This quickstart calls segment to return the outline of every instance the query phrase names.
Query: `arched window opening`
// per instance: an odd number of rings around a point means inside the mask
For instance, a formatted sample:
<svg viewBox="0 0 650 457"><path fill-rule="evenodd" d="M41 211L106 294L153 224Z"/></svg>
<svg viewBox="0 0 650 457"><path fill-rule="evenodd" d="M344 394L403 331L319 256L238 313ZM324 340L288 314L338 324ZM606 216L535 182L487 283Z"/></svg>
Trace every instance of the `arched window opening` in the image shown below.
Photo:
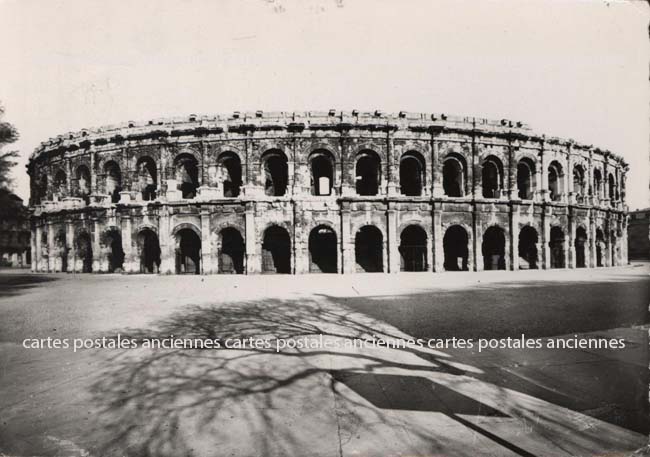
<svg viewBox="0 0 650 457"><path fill-rule="evenodd" d="M373 226L364 226L356 233L355 240L355 260L358 272L383 272L383 236L380 230Z"/></svg>
<svg viewBox="0 0 650 457"><path fill-rule="evenodd" d="M106 249L106 256L108 263L108 272L121 272L123 269L123 264L125 256L122 245L122 240L121 233L115 229L111 229L105 233L103 241L104 248Z"/></svg>
<svg viewBox="0 0 650 457"><path fill-rule="evenodd" d="M37 185L36 194L36 202L39 203L43 201L47 200L48 186L48 179L47 175L43 175L39 181Z"/></svg>
<svg viewBox="0 0 650 457"><path fill-rule="evenodd" d="M565 235L563 231L559 226L555 226L551 228L550 237L549 247L550 247L551 262L550 268L565 268L565 250L564 245L565 239Z"/></svg>
<svg viewBox="0 0 650 457"><path fill-rule="evenodd" d="M334 182L334 160L329 151L324 150L320 150L312 153L309 158L309 162L311 182L311 194L313 195L326 196L331 195Z"/></svg>
<svg viewBox="0 0 650 457"><path fill-rule="evenodd" d="M291 273L291 243L290 236L286 229L273 225L265 230L262 245L262 273L287 274Z"/></svg>
<svg viewBox="0 0 650 457"><path fill-rule="evenodd" d="M278 150L273 150L265 153L262 157L262 161L264 177L265 195L270 196L283 196L287 193L288 177L288 165L287 158L283 152Z"/></svg>
<svg viewBox="0 0 650 457"><path fill-rule="evenodd" d="M53 190L55 195L60 199L66 195L67 191L67 178L66 174L63 170L59 169L56 173L54 178L53 185Z"/></svg>
<svg viewBox="0 0 650 457"><path fill-rule="evenodd" d="M443 264L445 271L469 271L469 252L468 245L469 239L466 229L459 225L451 225L445 232L443 239L444 262Z"/></svg>
<svg viewBox="0 0 650 457"><path fill-rule="evenodd" d="M482 167L482 194L484 198L497 198L501 197L501 193L503 186L503 166L501 162L497 157L489 156L484 161Z"/></svg>
<svg viewBox="0 0 650 457"><path fill-rule="evenodd" d="M157 234L152 229L144 229L137 235L137 245L140 263L140 273L158 273L159 271L161 261L160 256L161 253L159 241Z"/></svg>
<svg viewBox="0 0 650 457"><path fill-rule="evenodd" d="M615 199L615 191L616 187L614 175L610 173L609 175L608 184L608 197L610 201L614 201Z"/></svg>
<svg viewBox="0 0 650 457"><path fill-rule="evenodd" d="M219 165L220 173L223 185L223 195L227 198L235 198L240 195L242 182L242 168L240 159L238 155L230 152L226 152L221 155L219 159Z"/></svg>
<svg viewBox="0 0 650 457"><path fill-rule="evenodd" d="M586 268L586 258L585 253L588 239L586 230L582 227L578 227L576 230L576 237L574 242L576 255L576 268Z"/></svg>
<svg viewBox="0 0 650 457"><path fill-rule="evenodd" d="M232 227L227 227L220 231L219 273L226 274L244 274L244 265L245 247L243 238L240 232L236 229Z"/></svg>
<svg viewBox="0 0 650 457"><path fill-rule="evenodd" d="M539 240L538 233L532 226L524 226L519 233L518 245L519 265L519 269L538 269L538 246L537 244Z"/></svg>
<svg viewBox="0 0 650 457"><path fill-rule="evenodd" d="M376 153L372 151L362 151L357 157L355 170L356 182L356 193L361 196L371 196L378 195L379 191L379 185L381 181L381 165L380 160Z"/></svg>
<svg viewBox="0 0 650 457"><path fill-rule="evenodd" d="M83 198L86 203L89 204L89 199L91 183L90 172L87 166L81 165L76 169L77 187L77 193L78 197Z"/></svg>
<svg viewBox="0 0 650 457"><path fill-rule="evenodd" d="M484 270L505 270L505 232L500 226L490 226L485 232L483 236L482 249L482 253L484 260Z"/></svg>
<svg viewBox="0 0 650 457"><path fill-rule="evenodd" d="M534 191L534 181L535 167L532 161L525 159L521 159L517 165L517 178L518 198L525 200L529 200L533 199Z"/></svg>
<svg viewBox="0 0 650 457"><path fill-rule="evenodd" d="M594 180L593 187L594 185L593 192L594 196L599 197L597 198L602 198L603 192L602 175L600 170L598 169L594 169L593 174L593 182Z"/></svg>
<svg viewBox="0 0 650 457"><path fill-rule="evenodd" d="M573 188L574 192L580 197L584 196L586 194L585 189L584 169L579 165L575 165L573 172Z"/></svg>
<svg viewBox="0 0 650 457"><path fill-rule="evenodd" d="M552 161L548 168L548 184L551 201L560 201L562 196L563 188L562 182L563 180L563 173L561 165L557 161Z"/></svg>
<svg viewBox="0 0 650 457"><path fill-rule="evenodd" d="M399 248L400 256L400 271L418 272L426 271L427 267L427 234L419 225L410 225L402 231L400 238L400 244Z"/></svg>
<svg viewBox="0 0 650 457"><path fill-rule="evenodd" d="M310 273L337 273L337 239L336 234L331 228L324 225L317 226L310 232L308 244L310 262L309 267Z"/></svg>
<svg viewBox="0 0 650 457"><path fill-rule="evenodd" d="M196 197L199 184L199 178L198 161L192 154L184 153L177 156L174 161L175 171L175 176L178 183L178 190L181 191L183 199L192 199Z"/></svg>
<svg viewBox="0 0 650 457"><path fill-rule="evenodd" d="M465 193L464 191L466 179L466 163L462 156L453 154L455 155L449 155L444 159L443 168L443 189L446 196L453 197L462 197Z"/></svg>
<svg viewBox="0 0 650 457"><path fill-rule="evenodd" d="M153 159L146 156L139 159L136 164L136 169L138 186L141 196L144 201L151 201L156 199L157 195L157 172L156 165Z"/></svg>
<svg viewBox="0 0 650 457"><path fill-rule="evenodd" d="M116 203L120 201L120 192L122 189L122 177L119 165L113 161L109 161L104 165L105 183L105 187L106 193L110 195L112 203Z"/></svg>
<svg viewBox="0 0 650 457"><path fill-rule="evenodd" d="M80 259L82 266L82 273L88 273L92 272L93 255L92 248L92 244L90 236L87 232L82 232L77 236L76 251L76 256Z"/></svg>
<svg viewBox="0 0 650 457"><path fill-rule="evenodd" d="M423 193L423 186L425 182L425 162L423 157L417 152L407 152L402 157L400 161L400 191L402 195L409 196L421 196Z"/></svg>
<svg viewBox="0 0 650 457"><path fill-rule="evenodd" d="M604 237L604 232L599 227L596 231L596 267L604 267L604 257L606 250L606 243Z"/></svg>
<svg viewBox="0 0 650 457"><path fill-rule="evenodd" d="M176 253L176 274L200 274L201 266L200 267L201 253L201 240L199 235L193 230L189 228L180 229L176 234L176 245L175 249Z"/></svg>

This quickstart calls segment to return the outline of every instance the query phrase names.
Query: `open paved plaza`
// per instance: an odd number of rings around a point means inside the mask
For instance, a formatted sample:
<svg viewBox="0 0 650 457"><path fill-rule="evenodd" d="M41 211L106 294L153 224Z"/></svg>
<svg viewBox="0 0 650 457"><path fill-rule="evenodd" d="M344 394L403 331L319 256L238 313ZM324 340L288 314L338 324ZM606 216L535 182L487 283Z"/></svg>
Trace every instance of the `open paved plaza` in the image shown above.
<svg viewBox="0 0 650 457"><path fill-rule="evenodd" d="M646 445L648 432L648 370L647 309L650 298L647 264L616 268L507 272L328 275L191 276L46 274L0 271L0 456L563 456L625 456ZM522 333L529 339L621 338L625 340L625 349L496 349L362 346L350 349L345 343L355 340L427 340L519 338ZM22 342L36 338L91 339L119 336L127 339L165 338L263 340L274 345L240 349L25 349ZM319 342L312 347L274 349L279 341Z"/></svg>

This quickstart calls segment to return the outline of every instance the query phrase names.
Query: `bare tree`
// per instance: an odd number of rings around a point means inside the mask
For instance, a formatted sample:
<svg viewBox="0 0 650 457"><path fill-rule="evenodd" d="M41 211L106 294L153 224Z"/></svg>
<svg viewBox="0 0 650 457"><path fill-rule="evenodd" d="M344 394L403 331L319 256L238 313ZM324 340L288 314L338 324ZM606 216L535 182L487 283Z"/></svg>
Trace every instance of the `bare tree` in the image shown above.
<svg viewBox="0 0 650 457"><path fill-rule="evenodd" d="M2 151L3 147L14 142L18 139L18 134L14 126L9 123L2 120L4 113L4 109L0 104L0 189L9 190L12 184L11 170L16 164L16 160L19 156L18 152L14 150L10 151Z"/></svg>

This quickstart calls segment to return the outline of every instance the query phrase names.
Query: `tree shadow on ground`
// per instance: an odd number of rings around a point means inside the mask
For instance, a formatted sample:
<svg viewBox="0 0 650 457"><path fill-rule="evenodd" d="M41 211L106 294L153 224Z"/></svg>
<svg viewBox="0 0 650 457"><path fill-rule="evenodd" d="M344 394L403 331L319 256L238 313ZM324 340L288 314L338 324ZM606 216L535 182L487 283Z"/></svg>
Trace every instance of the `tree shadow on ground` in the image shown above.
<svg viewBox="0 0 650 457"><path fill-rule="evenodd" d="M59 278L43 275L24 273L6 273L0 272L0 298L20 295L26 290L47 282L55 281Z"/></svg>
<svg viewBox="0 0 650 457"><path fill-rule="evenodd" d="M341 449L356 436L373 432L372 440L381 440L385 434L404 434L391 451L389 442L376 444L387 454L422 450L404 448L415 441L432 454L443 454L453 448L457 456L474 456L477 447L466 442L462 435L435 432L425 423L405 423L391 411L401 409L444 414L450 420L519 455L534 455L470 420L466 416L505 417L539 421L542 416L546 428L558 432L572 425L559 413L542 411L524 402L506 409L503 405L517 403L506 390L494 386L503 401L488 405L477 398L453 391L474 381L444 353L413 348L393 348L346 350L334 347L298 348L275 352L276 341L292 338L324 336L330 341L346 342L356 338L406 338L404 334L349 307L336 305L323 297L316 300L271 300L235 303L225 306L190 306L159 322L151 329L121 329L119 333L142 342L148 338L218 339L222 342L229 338L239 339L258 338L270 342L271 348L134 350L110 352L91 390L93 401L100 409L92 439L85 447L102 456L257 455L340 455ZM432 375L447 381L446 387L438 388L437 404L427 395L417 398L400 396L396 386L425 391ZM575 449L589 450L589 443L611 444L611 439L586 428L569 437ZM377 386L391 399L387 402L378 398ZM351 383L356 373L365 375L359 382Z"/></svg>

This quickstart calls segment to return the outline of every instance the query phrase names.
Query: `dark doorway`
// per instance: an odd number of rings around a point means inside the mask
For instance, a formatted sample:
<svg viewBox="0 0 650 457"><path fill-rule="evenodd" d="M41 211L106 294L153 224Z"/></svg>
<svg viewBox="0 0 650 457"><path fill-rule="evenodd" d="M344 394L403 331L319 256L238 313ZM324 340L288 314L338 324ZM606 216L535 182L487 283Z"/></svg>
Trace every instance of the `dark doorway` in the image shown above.
<svg viewBox="0 0 650 457"><path fill-rule="evenodd" d="M550 268L565 268L565 253L564 246L565 236L563 230L559 227L556 226L551 228L550 237L550 241L549 243L551 260L550 264Z"/></svg>
<svg viewBox="0 0 650 457"><path fill-rule="evenodd" d="M329 152L324 150L316 151L310 155L309 161L311 174L311 195L330 196L334 180L334 160Z"/></svg>
<svg viewBox="0 0 650 457"><path fill-rule="evenodd" d="M277 226L270 226L264 233L262 248L262 273L290 274L291 270L291 243L289 234L284 228Z"/></svg>
<svg viewBox="0 0 650 457"><path fill-rule="evenodd" d="M244 260L245 248L244 241L240 232L236 228L228 227L220 231L220 241L221 243L219 255L219 273L230 274L243 274L244 270Z"/></svg>
<svg viewBox="0 0 650 457"><path fill-rule="evenodd" d="M534 178L534 164L527 159L522 159L517 166L517 178L518 198L525 200L529 200L533 198Z"/></svg>
<svg viewBox="0 0 650 457"><path fill-rule="evenodd" d="M242 182L242 171L241 162L237 154L230 152L224 152L219 158L219 165L221 172L221 177L223 184L223 196L229 198L234 198L239 196Z"/></svg>
<svg viewBox="0 0 650 457"><path fill-rule="evenodd" d="M465 164L463 158L452 155L445 158L443 168L443 188L445 196L454 197L462 197L464 194L464 176Z"/></svg>
<svg viewBox="0 0 650 457"><path fill-rule="evenodd" d="M123 269L124 256L125 257L122 245L122 238L120 232L117 230L109 230L104 237L104 244L108 249L108 268L109 272L121 272Z"/></svg>
<svg viewBox="0 0 650 457"><path fill-rule="evenodd" d="M482 170L482 194L484 198L499 198L501 195L501 190L503 187L503 167L500 160L495 157L487 157L483 163Z"/></svg>
<svg viewBox="0 0 650 457"><path fill-rule="evenodd" d="M61 272L67 272L68 270L67 259L68 261L68 250L66 238L66 234L64 230L60 230L55 237L55 245L58 250L61 266Z"/></svg>
<svg viewBox="0 0 650 457"><path fill-rule="evenodd" d="M447 271L469 271L468 258L468 246L469 238L466 230L461 225L453 225L447 229L443 238L444 262L444 269Z"/></svg>
<svg viewBox="0 0 650 457"><path fill-rule="evenodd" d="M484 260L484 270L505 270L505 234L503 229L498 226L491 226L484 233L482 245L482 253Z"/></svg>
<svg viewBox="0 0 650 457"><path fill-rule="evenodd" d="M356 193L361 196L373 196L379 194L380 172L380 161L378 156L372 151L365 151L359 154L356 164L355 172L356 176Z"/></svg>
<svg viewBox="0 0 650 457"><path fill-rule="evenodd" d="M105 178L105 185L106 191L111 197L112 203L116 203L120 201L120 193L122 189L122 177L119 165L114 161L110 161L105 164L104 168Z"/></svg>
<svg viewBox="0 0 650 457"><path fill-rule="evenodd" d="M192 199L196 196L199 185L199 178L198 161L192 154L183 153L176 157L174 161L176 175L176 179L178 182L178 190L181 191L183 199Z"/></svg>
<svg viewBox="0 0 650 457"><path fill-rule="evenodd" d="M400 244L399 248L400 256L400 271L418 272L426 271L427 265L427 234L420 226L414 225L410 225L403 230L400 236Z"/></svg>
<svg viewBox="0 0 650 457"><path fill-rule="evenodd" d="M538 250L537 246L538 240L538 233L532 226L525 226L520 230L518 244L519 265L519 269L538 269Z"/></svg>
<svg viewBox="0 0 650 457"><path fill-rule="evenodd" d="M145 201L150 201L155 200L157 193L157 171L155 162L151 157L146 156L139 158L136 167L138 186L141 193L141 198Z"/></svg>
<svg viewBox="0 0 650 457"><path fill-rule="evenodd" d="M383 236L380 230L373 226L363 226L357 233L355 239L355 259L357 267L357 271L364 272L383 272Z"/></svg>
<svg viewBox="0 0 650 457"><path fill-rule="evenodd" d="M588 239L586 231L584 227L578 227L576 230L576 236L574 244L575 248L576 258L576 268L586 268L586 260L585 251Z"/></svg>
<svg viewBox="0 0 650 457"><path fill-rule="evenodd" d="M200 274L201 240L198 234L191 229L187 228L178 231L176 235L176 274Z"/></svg>
<svg viewBox="0 0 650 457"><path fill-rule="evenodd" d="M288 181L288 166L286 156L280 151L272 151L265 153L262 159L265 183L265 195L270 196L283 196L286 194Z"/></svg>
<svg viewBox="0 0 650 457"><path fill-rule="evenodd" d="M604 255L606 247L606 243L604 237L604 232L600 229L596 229L596 267L604 267Z"/></svg>
<svg viewBox="0 0 650 457"><path fill-rule="evenodd" d="M310 273L337 273L337 242L336 233L329 227L322 225L315 228L310 232L308 245L310 262L309 267Z"/></svg>
<svg viewBox="0 0 650 457"><path fill-rule="evenodd" d="M425 166L424 159L417 152L408 152L403 155L400 161L400 191L402 195L409 196L421 196L425 179L425 172L424 174Z"/></svg>
<svg viewBox="0 0 650 457"><path fill-rule="evenodd" d="M87 232L83 232L78 235L77 240L77 255L82 261L82 273L88 273L92 272L93 255L92 248L92 244L90 236Z"/></svg>
<svg viewBox="0 0 650 457"><path fill-rule="evenodd" d="M138 235L137 239L140 262L140 273L158 273L160 266L160 247L158 237L154 231L150 229L143 229Z"/></svg>

